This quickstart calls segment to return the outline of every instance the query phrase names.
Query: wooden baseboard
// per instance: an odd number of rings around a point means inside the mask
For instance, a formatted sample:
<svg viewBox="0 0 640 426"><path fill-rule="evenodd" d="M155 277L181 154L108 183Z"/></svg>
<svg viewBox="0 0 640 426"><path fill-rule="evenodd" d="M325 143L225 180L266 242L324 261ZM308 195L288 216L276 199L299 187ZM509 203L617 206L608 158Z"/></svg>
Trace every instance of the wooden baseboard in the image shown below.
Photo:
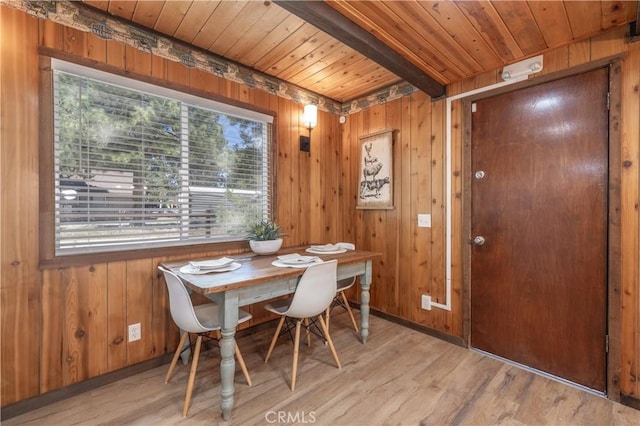
<svg viewBox="0 0 640 426"><path fill-rule="evenodd" d="M620 403L635 409L640 410L640 399L636 396L628 395L621 393L620 396Z"/></svg>
<svg viewBox="0 0 640 426"><path fill-rule="evenodd" d="M370 312L371 314L406 327L423 333L462 347L467 347L463 338L445 333L414 322L409 321L403 318L399 317L380 311L376 309L370 308ZM359 304L357 304L350 302L350 305L359 309Z"/></svg>

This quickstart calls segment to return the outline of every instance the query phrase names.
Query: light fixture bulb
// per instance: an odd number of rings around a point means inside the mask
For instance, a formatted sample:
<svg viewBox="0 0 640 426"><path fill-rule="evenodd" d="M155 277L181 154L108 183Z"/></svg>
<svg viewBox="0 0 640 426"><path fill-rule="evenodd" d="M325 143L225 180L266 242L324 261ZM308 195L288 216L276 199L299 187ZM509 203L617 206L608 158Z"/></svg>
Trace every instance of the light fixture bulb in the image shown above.
<svg viewBox="0 0 640 426"><path fill-rule="evenodd" d="M317 105L305 105L303 115L303 122L305 126L309 129L314 129L317 124Z"/></svg>

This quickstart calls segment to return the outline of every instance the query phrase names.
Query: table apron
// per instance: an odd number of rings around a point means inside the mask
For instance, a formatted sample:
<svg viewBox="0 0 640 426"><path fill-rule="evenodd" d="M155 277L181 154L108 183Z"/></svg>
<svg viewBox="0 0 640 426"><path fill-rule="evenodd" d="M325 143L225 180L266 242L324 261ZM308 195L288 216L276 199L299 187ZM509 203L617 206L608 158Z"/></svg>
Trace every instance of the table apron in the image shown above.
<svg viewBox="0 0 640 426"><path fill-rule="evenodd" d="M247 306L259 302L276 298L285 295L294 293L300 277L293 277L295 278L284 279L256 285L249 286L232 290L228 290L225 296L222 292L205 295L210 299L221 305L224 304L224 299L232 295L237 295L238 301L238 306ZM357 276L365 277L367 270L366 271L367 262L361 262L361 263L342 265L338 267L337 278L339 280Z"/></svg>
<svg viewBox="0 0 640 426"><path fill-rule="evenodd" d="M339 265L337 272L337 280L340 280L357 276L364 276L366 271L366 266L367 262L361 262L357 263L344 265Z"/></svg>
<svg viewBox="0 0 640 426"><path fill-rule="evenodd" d="M239 306L244 306L290 294L295 291L299 278L295 277L296 278L285 279L257 285L241 288L236 291L238 295L238 302Z"/></svg>

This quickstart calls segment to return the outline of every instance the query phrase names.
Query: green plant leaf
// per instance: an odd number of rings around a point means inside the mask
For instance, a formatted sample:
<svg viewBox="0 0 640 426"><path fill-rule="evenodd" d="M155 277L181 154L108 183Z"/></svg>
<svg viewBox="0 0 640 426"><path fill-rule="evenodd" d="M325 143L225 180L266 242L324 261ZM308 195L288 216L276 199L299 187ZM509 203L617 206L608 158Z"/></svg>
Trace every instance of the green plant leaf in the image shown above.
<svg viewBox="0 0 640 426"><path fill-rule="evenodd" d="M251 226L248 231L250 240L263 241L270 240L274 240L278 238L282 235L279 226L274 222L263 220L258 223Z"/></svg>

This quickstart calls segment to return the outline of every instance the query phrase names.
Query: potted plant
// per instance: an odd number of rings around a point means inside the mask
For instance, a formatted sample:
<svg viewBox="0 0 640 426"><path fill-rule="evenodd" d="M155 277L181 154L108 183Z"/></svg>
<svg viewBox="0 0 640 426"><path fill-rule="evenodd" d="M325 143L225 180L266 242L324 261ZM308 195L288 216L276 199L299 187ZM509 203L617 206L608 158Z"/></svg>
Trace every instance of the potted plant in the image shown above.
<svg viewBox="0 0 640 426"><path fill-rule="evenodd" d="M282 234L279 227L275 222L264 220L253 225L249 229L249 241L251 249L257 254L263 255L276 253L282 245Z"/></svg>

